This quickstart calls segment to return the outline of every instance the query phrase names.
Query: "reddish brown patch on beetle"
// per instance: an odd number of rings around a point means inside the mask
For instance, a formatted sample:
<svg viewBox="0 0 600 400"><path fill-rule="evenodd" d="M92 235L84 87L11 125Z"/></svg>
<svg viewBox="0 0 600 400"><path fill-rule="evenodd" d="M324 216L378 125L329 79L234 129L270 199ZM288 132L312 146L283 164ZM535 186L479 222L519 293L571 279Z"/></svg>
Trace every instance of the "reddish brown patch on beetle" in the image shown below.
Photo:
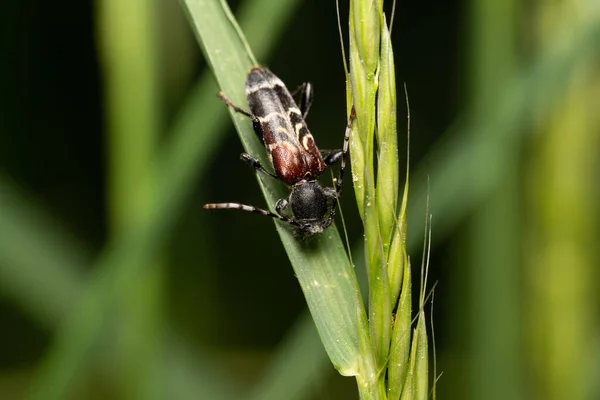
<svg viewBox="0 0 600 400"><path fill-rule="evenodd" d="M304 158L298 148L291 143L285 141L281 141L272 145L271 146L271 153L274 168L277 175L287 184L292 185L303 179L307 168Z"/></svg>

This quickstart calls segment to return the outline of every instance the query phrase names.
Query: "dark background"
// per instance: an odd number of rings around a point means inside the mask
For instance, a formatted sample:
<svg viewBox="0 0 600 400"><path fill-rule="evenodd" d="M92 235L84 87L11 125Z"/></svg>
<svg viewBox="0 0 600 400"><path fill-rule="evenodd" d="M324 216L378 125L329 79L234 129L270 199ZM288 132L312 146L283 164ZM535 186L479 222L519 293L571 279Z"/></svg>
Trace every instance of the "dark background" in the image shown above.
<svg viewBox="0 0 600 400"><path fill-rule="evenodd" d="M460 211L437 208L433 197L433 240L429 280L437 283L434 316L438 371L445 371L438 384L439 398L561 398L568 391L577 399L594 398L593 377L598 375L598 362L597 285L598 252L592 244L597 237L598 119L593 110L600 97L597 63L585 59L577 73L559 76L565 91L548 89L556 103L538 112L553 118L521 118L519 139L498 150L500 164L489 167L476 153L465 151L461 184L468 183L474 169L510 171L475 201L461 189ZM0 4L0 201L5 202L0 215L0 239L9 238L35 256L35 241L12 230L8 222L25 205L33 232L38 221L68 237L67 252L84 261L81 277L93 273L92 262L112 237L109 196L106 67L100 54L98 4L72 0L53 2L13 0ZM262 207L265 203L251 171L237 159L243 150L230 122L204 170L198 175L182 209L174 210L175 226L164 232L159 262L163 266L152 301L161 315L155 328L162 332L178 331L200 355L186 355L207 377L220 370L242 388L252 388L306 305L271 220L247 213L202 211L201 204L216 201L237 201ZM464 121L496 123L504 97L514 103L520 100L507 93L543 52L559 29L572 33L595 17L561 12L575 8L568 0L548 9L535 2L511 2L506 15L495 14L494 7L457 1L415 2L397 4L393 33L398 89L406 82L410 100L411 122L410 165L417 172L410 184L423 188L428 175L445 170L443 155L459 148ZM293 12L268 59L261 60L292 89L306 80L314 84L315 96L308 122L320 148L339 148L344 128L345 86L334 2L304 1ZM19 261L3 254L0 297L0 398L22 398L35 381L38 364L53 344L53 328L70 319L49 324L35 294L45 292L18 274ZM188 23L177 1L147 2L158 9L156 54L160 87L159 104L163 118L158 145L163 145L205 64ZM127 396L130 381L108 377L90 356L71 389L80 397ZM308 388L306 398L325 399L356 398L354 379L342 378L328 365ZM362 231L348 179L342 206L351 244L360 246ZM406 108L400 91L398 119L401 166L404 162ZM570 104L586 104L590 113L568 115ZM51 257L38 264L42 278L54 268ZM411 222L424 222L424 204L415 206ZM580 153L559 148L582 136ZM409 248L415 267L421 264L421 248ZM495 234L485 238L485 227L508 220L515 223L490 228ZM507 65L494 60L494 54L512 54ZM564 172L572 186L555 186ZM549 378L567 369L558 383ZM346 21L347 4L341 4L342 21ZM473 136L495 135L493 128ZM574 194L565 201L559 195L565 191ZM577 335L559 329L567 324ZM492 35L509 35L506 43ZM548 311L548 304L557 306L555 315ZM529 319L540 311L544 319ZM234 13L240 2L230 2ZM560 136L561 128L573 136Z"/></svg>

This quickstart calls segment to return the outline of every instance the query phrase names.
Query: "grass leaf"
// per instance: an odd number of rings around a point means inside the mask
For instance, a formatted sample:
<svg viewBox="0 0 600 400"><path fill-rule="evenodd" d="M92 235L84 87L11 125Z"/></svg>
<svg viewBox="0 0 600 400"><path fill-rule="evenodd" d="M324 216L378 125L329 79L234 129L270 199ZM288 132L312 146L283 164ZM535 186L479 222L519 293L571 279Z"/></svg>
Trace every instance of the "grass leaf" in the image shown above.
<svg viewBox="0 0 600 400"><path fill-rule="evenodd" d="M280 221L275 221L276 226L306 298L310 310L328 354L334 365L343 375L355 375L359 373L359 318L366 318L359 293L355 274L336 229L332 228L306 242L294 238L290 227ZM211 65L221 88L233 103L245 108L244 84L246 75L252 64L239 37L226 17L220 4L213 0L188 0L184 3L207 59ZM232 114L245 150L267 164L265 151L263 146L253 131L249 119L240 115ZM258 177L259 181L268 205L272 209L278 199L287 197L282 184ZM356 312L358 305L360 312Z"/></svg>

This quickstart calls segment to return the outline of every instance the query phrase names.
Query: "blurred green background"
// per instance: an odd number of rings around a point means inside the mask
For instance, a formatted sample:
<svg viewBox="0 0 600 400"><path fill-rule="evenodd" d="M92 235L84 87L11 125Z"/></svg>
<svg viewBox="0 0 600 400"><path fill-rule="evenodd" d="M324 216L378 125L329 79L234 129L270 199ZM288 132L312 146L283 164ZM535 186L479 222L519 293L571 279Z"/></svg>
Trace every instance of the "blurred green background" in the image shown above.
<svg viewBox="0 0 600 400"><path fill-rule="evenodd" d="M245 399L357 399L354 379L339 377L326 358L304 305L302 295L271 221L253 214L201 210L205 202L232 201L265 206L252 172L237 159L242 149L225 108L214 95L218 91L179 3L173 0L36 1L7 0L0 4L0 399L38 398ZM411 187L409 215L409 245L414 265L419 266L428 186L433 216L433 246L430 279L437 282L434 312L439 399L600 399L599 273L600 111L600 4L595 1L480 1L398 2L393 29L397 82L407 84L411 108ZM315 98L308 122L320 148L338 148L345 123L345 86L334 2L263 0L229 2L258 58L292 88L307 80L314 84ZM342 205L355 260L360 264L361 228L349 184ZM347 6L340 3L343 31L347 37ZM398 127L405 127L406 106L399 107ZM399 129L400 144L406 143L406 128Z"/></svg>

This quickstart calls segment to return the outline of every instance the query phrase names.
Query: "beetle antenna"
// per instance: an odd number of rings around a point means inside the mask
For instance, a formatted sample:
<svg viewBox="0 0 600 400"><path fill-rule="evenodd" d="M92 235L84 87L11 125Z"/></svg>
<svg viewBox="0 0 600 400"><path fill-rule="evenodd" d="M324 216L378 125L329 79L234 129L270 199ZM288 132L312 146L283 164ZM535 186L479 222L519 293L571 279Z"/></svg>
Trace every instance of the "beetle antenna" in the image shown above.
<svg viewBox="0 0 600 400"><path fill-rule="evenodd" d="M203 206L204 209L228 209L237 210L255 213L271 217L288 223L296 227L302 228L302 225L288 217L282 215L276 214L270 211L256 207L242 204L238 203L210 203Z"/></svg>
<svg viewBox="0 0 600 400"><path fill-rule="evenodd" d="M344 137L344 141L342 151L342 156L341 160L340 165L339 177L336 183L336 197L333 205L335 209L337 202L337 200L341 195L343 179L346 163L346 159L349 149L349 145L350 135L352 130L352 126L356 116L355 108L356 107L352 106Z"/></svg>

